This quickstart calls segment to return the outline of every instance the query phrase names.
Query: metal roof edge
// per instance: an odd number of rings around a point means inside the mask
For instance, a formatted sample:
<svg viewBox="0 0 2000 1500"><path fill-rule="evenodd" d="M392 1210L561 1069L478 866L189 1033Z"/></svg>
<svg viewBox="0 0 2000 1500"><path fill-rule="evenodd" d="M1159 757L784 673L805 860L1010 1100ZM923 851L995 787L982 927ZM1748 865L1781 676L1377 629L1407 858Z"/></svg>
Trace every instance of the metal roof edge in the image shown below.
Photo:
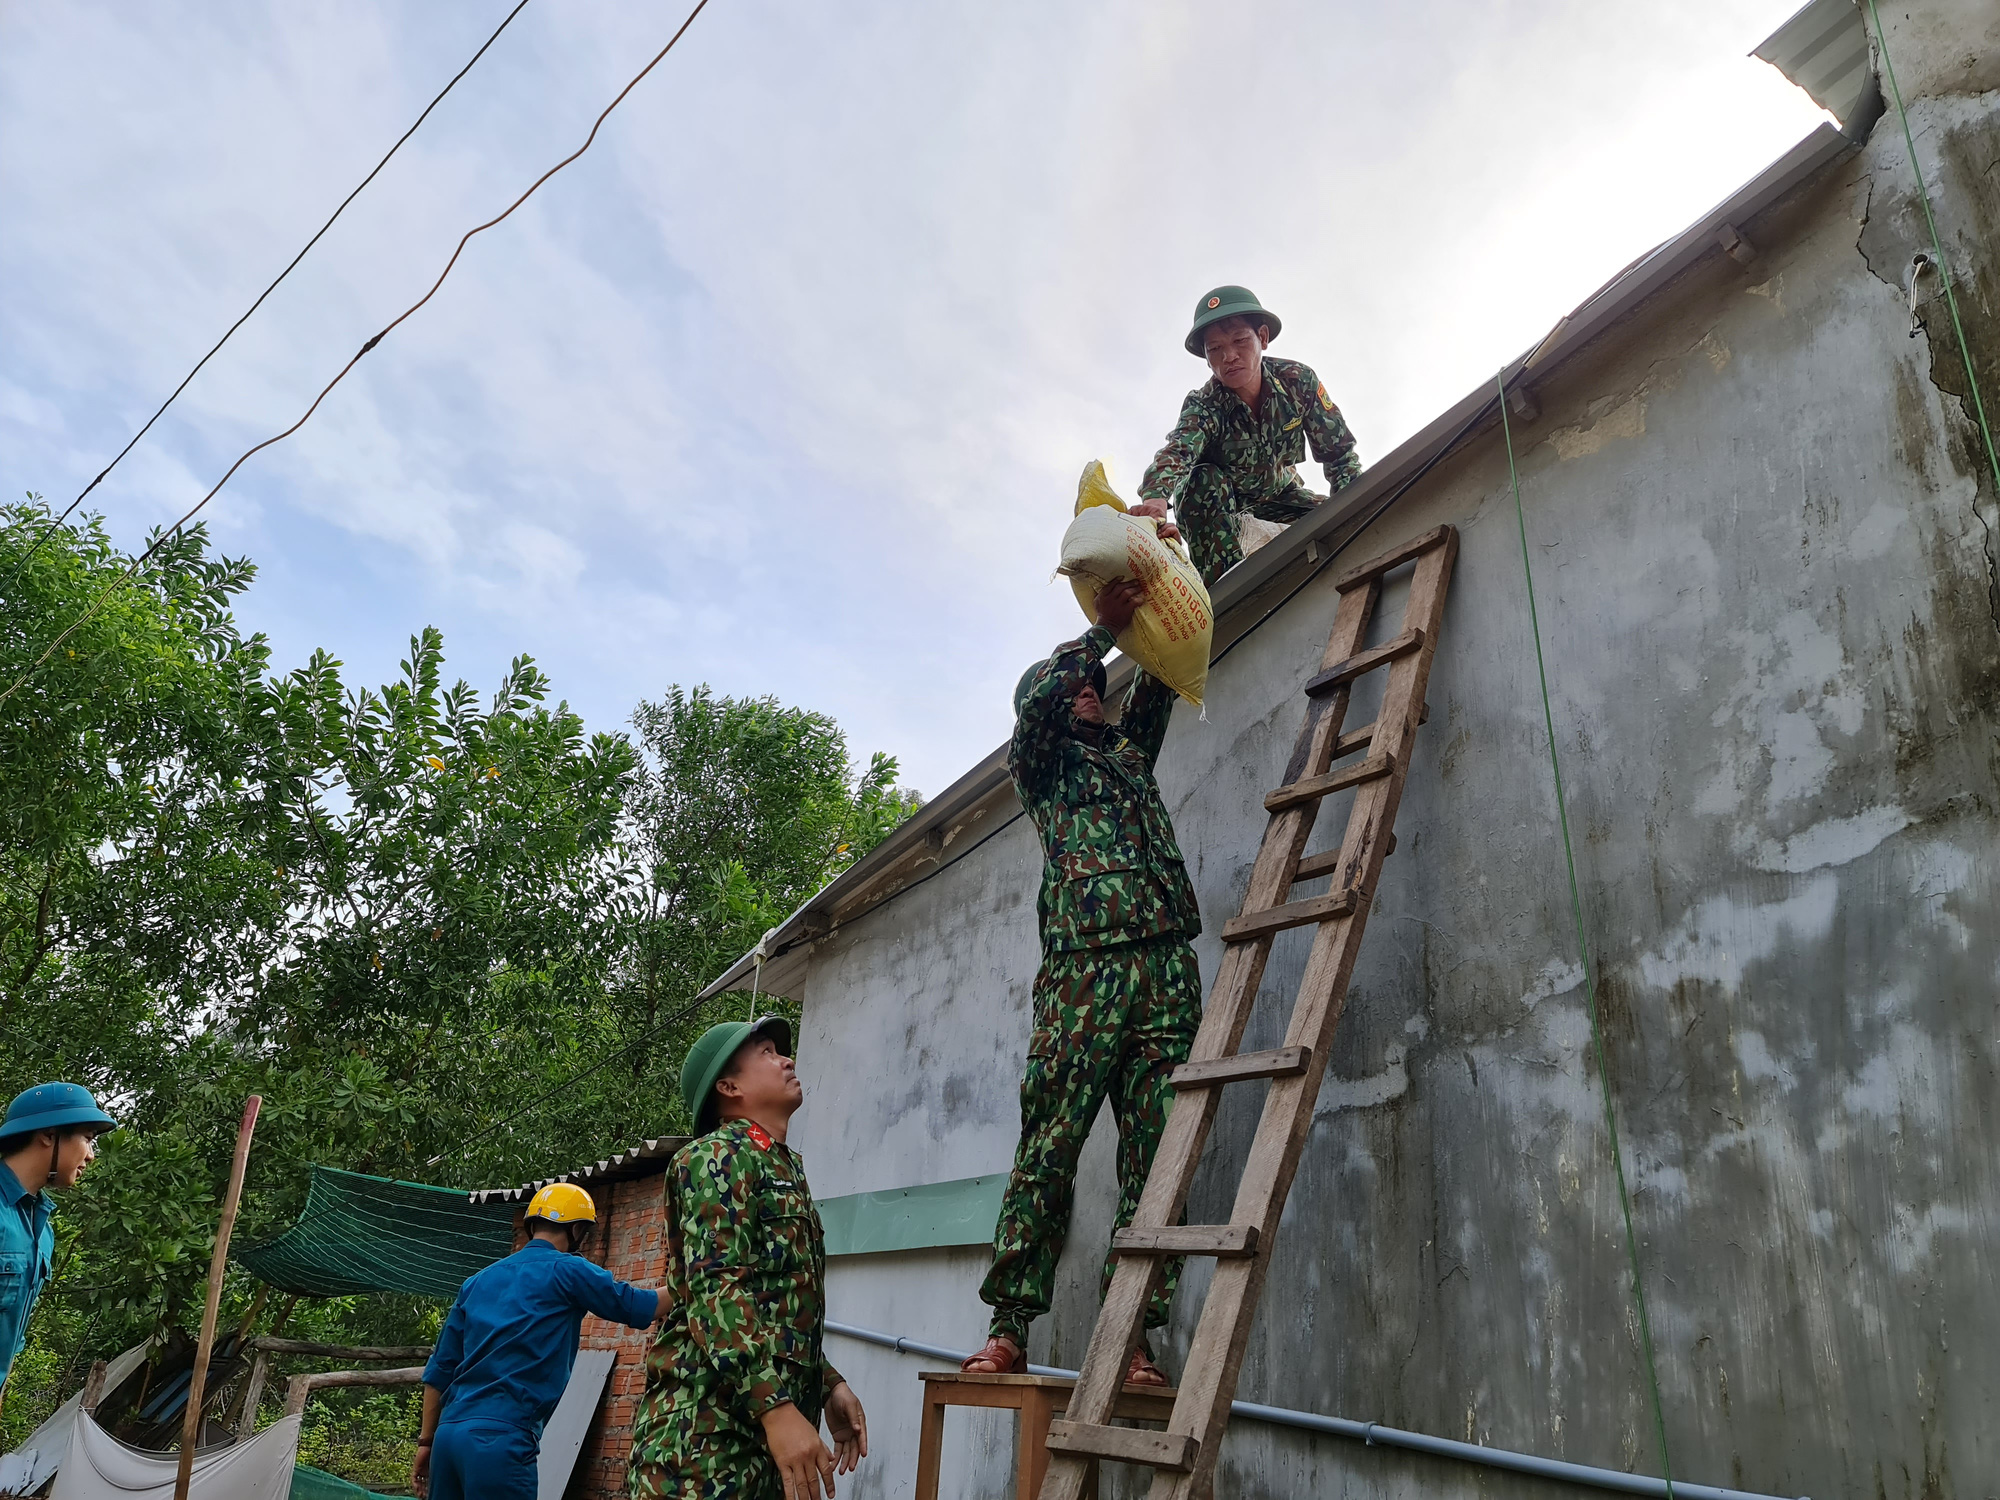
<svg viewBox="0 0 2000 1500"><path fill-rule="evenodd" d="M1701 260L1724 251L1720 233L1756 216L1832 163L1858 149L1866 128L1852 136L1824 122L1764 170L1678 235L1640 256L1561 319L1535 346L1502 368L1505 380L1542 378ZM1494 387L1482 384L1363 472L1350 486L1229 571L1213 591L1218 656L1275 607L1270 600L1315 571L1341 530L1386 501L1456 443L1472 434L1482 408L1494 402ZM761 986L780 993L804 964L795 950L853 919L923 875L917 868L928 862L942 869L944 851L969 822L986 816L1002 789L1012 801L1004 743L920 809L876 848L826 886L770 935ZM699 1001L742 986L756 967L754 951L740 957L699 993ZM1121 687L1136 670L1123 657L1110 668L1111 688ZM877 900L858 907L854 901L876 883L886 887Z"/></svg>
<svg viewBox="0 0 2000 1500"><path fill-rule="evenodd" d="M464 1193L468 1201L479 1204L516 1202L528 1199L541 1188L555 1183L572 1182L581 1186L593 1183L606 1184L664 1172L673 1155L692 1137L665 1136L643 1140L606 1159L587 1164L579 1169L513 1186L471 1190Z"/></svg>

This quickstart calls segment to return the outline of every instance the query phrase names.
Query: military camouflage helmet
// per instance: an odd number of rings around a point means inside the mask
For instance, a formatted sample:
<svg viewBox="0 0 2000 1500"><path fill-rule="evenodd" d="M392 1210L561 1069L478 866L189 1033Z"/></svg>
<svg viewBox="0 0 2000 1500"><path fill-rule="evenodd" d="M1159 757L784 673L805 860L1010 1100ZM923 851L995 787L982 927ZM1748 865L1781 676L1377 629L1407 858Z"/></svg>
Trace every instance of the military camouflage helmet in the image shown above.
<svg viewBox="0 0 2000 1500"><path fill-rule="evenodd" d="M1030 689L1037 677L1049 664L1049 658L1030 666L1018 681L1013 696L1013 706L1018 717L1025 705ZM1107 688L1107 673L1100 661L1093 667L1091 685L1095 687L1101 700L1105 695Z"/></svg>
<svg viewBox="0 0 2000 1500"><path fill-rule="evenodd" d="M1241 315L1249 315L1268 326L1271 337L1274 341L1283 326L1279 317L1261 305L1253 292L1243 286L1225 285L1213 289L1202 298L1196 308L1192 327L1184 344L1189 352L1199 358L1205 358L1203 335L1207 327L1224 319Z"/></svg>

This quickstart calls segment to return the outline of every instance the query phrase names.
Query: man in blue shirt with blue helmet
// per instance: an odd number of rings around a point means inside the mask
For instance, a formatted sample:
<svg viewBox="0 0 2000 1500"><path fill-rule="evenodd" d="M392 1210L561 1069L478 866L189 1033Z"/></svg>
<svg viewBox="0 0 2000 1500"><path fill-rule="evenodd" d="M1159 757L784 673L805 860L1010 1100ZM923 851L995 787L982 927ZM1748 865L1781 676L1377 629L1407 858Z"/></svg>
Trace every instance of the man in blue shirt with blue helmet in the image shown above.
<svg viewBox="0 0 2000 1500"><path fill-rule="evenodd" d="M623 1283L577 1253L596 1220L595 1206L587 1192L573 1184L559 1183L544 1187L531 1200L525 1220L532 1238L522 1249L475 1274L463 1284L425 1369L422 1428L411 1478L418 1493L432 1500L534 1500L538 1489L537 1464L540 1436L570 1377L585 1312L643 1329L663 1315L665 1294Z"/></svg>
<svg viewBox="0 0 2000 1500"><path fill-rule="evenodd" d="M30 1088L15 1098L0 1123L0 1397L12 1364L24 1346L33 1310L52 1272L54 1207L44 1190L72 1188L96 1155L95 1137L117 1124L82 1085L53 1081Z"/></svg>

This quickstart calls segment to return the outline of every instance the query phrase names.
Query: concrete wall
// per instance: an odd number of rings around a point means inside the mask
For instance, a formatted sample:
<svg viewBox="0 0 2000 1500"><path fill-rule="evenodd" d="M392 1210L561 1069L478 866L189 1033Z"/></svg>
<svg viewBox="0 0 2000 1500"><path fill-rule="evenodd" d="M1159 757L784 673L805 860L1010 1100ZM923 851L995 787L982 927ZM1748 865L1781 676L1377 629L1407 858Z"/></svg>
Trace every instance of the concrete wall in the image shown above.
<svg viewBox="0 0 2000 1500"><path fill-rule="evenodd" d="M1992 548L1996 495L1960 397L1965 375L1940 306L1914 341L1900 278L1922 225L1893 111L1864 150L1749 226L1755 264L1715 257L1540 388L1541 419L1516 432L1557 728L1676 1476L1792 1496L1949 1497L2000 1494L2000 1304L1994 1231L1996 1188L2000 643ZM1444 521L1464 537L1416 763L1240 1388L1243 1397L1618 1468L1658 1469L1551 780L1506 459L1495 433L1443 466L1352 548L1354 560ZM820 1197L1004 1170L1010 1161L1035 959L1035 841L1024 823L818 946L803 991L807 1107L794 1129ZM1241 644L1212 677L1207 723L1178 711L1159 772L1205 910L1204 973L1214 977L1220 922L1235 912L1335 603L1321 581ZM1939 93L1912 103L1975 340L2000 346L2000 96ZM1219 1495L1526 1496L1558 1491L1475 1469L1239 1422L1226 1436ZM954 1346L979 1339L978 1251L841 1259L829 1278L833 1317ZM874 1455L843 1497L910 1494L920 1361L834 1339L829 1348L869 1404ZM1087 1334L1112 1193L1106 1119L1089 1152L1057 1312L1035 1331L1034 1357L1074 1365ZM1194 1220L1226 1221L1259 1090L1231 1089L1190 1207ZM1007 1423L966 1418L951 1430L952 1495L1011 1495ZM1308 940L1279 938L1246 1048L1275 1044ZM1189 1268L1168 1363L1183 1353L1206 1273ZM1393 590L1376 637L1396 631Z"/></svg>

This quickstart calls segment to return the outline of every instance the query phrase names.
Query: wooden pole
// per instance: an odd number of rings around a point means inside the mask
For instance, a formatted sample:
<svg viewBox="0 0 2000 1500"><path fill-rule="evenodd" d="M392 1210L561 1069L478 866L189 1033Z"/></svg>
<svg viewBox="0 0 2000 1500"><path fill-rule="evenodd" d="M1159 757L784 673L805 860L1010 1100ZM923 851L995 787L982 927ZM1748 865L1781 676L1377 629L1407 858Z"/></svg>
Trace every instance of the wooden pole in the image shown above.
<svg viewBox="0 0 2000 1500"><path fill-rule="evenodd" d="M248 1097L241 1122L210 1268L205 1305L187 1397L174 1492L175 1500L187 1500L191 1479L191 1469L200 1426L205 1384L218 1315L229 1243L239 1203L254 1126L261 1103L261 1096Z"/></svg>

